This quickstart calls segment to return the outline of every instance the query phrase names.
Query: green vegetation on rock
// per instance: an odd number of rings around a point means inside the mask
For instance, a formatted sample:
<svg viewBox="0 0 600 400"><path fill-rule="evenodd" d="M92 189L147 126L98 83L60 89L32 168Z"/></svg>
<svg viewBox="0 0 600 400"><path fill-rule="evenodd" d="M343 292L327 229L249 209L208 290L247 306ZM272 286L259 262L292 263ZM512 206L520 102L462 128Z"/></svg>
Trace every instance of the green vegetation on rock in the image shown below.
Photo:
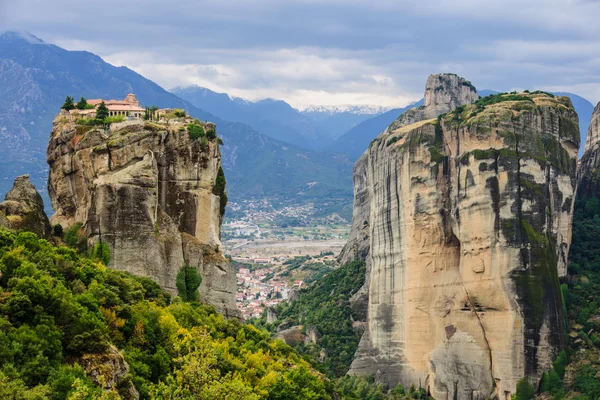
<svg viewBox="0 0 600 400"><path fill-rule="evenodd" d="M176 278L176 284L179 296L183 301L188 302L195 301L199 301L199 295L198 288L202 282L202 278L200 274L196 268L186 265L184 265L179 271Z"/></svg>
<svg viewBox="0 0 600 400"><path fill-rule="evenodd" d="M187 126L188 135L191 140L196 140L204 137L205 136L205 132L204 128L200 125L193 122L190 122Z"/></svg>

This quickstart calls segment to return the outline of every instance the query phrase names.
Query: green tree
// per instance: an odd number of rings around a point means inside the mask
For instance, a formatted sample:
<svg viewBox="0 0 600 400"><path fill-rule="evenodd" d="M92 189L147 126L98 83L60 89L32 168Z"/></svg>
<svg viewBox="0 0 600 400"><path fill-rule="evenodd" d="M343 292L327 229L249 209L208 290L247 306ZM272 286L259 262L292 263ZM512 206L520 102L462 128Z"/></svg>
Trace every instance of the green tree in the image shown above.
<svg viewBox="0 0 600 400"><path fill-rule="evenodd" d="M86 98L82 96L78 103L77 104L77 109L82 110L84 110L88 108L88 104Z"/></svg>
<svg viewBox="0 0 600 400"><path fill-rule="evenodd" d="M94 247L91 254L92 258L96 259L103 262L105 265L109 265L110 261L110 251L107 243L102 242L98 242Z"/></svg>
<svg viewBox="0 0 600 400"><path fill-rule="evenodd" d="M61 108L62 109L69 111L75 109L74 101L73 97L69 96L67 96L63 105Z"/></svg>
<svg viewBox="0 0 600 400"><path fill-rule="evenodd" d="M179 271L176 278L176 286L178 290L178 293L184 302L199 301L199 294L198 289L202 281L202 278L196 268L186 265L184 265Z"/></svg>
<svg viewBox="0 0 600 400"><path fill-rule="evenodd" d="M185 110L180 109L176 109L172 112L175 117L180 118L185 118L186 116L187 115Z"/></svg>
<svg viewBox="0 0 600 400"><path fill-rule="evenodd" d="M192 140L196 140L205 136L205 132L203 127L200 125L193 122L190 122L187 126L188 134L190 139Z"/></svg>
<svg viewBox="0 0 600 400"><path fill-rule="evenodd" d="M0 399L23 400L44 400L48 399L49 390L47 386L40 385L29 389L21 379L7 376L3 371L0 371Z"/></svg>
<svg viewBox="0 0 600 400"><path fill-rule="evenodd" d="M62 236L63 234L63 230L62 226L63 225L57 224L53 226L53 235L56 236Z"/></svg>
<svg viewBox="0 0 600 400"><path fill-rule="evenodd" d="M106 119L109 115L109 112L103 100L98 107L96 111L96 118L102 120Z"/></svg>
<svg viewBox="0 0 600 400"><path fill-rule="evenodd" d="M149 109L150 119L155 121L156 117L155 115L159 108L158 106L151 106Z"/></svg>
<svg viewBox="0 0 600 400"><path fill-rule="evenodd" d="M533 385L523 378L518 381L517 385L517 389L515 397L515 400L529 400L534 398L535 391Z"/></svg>

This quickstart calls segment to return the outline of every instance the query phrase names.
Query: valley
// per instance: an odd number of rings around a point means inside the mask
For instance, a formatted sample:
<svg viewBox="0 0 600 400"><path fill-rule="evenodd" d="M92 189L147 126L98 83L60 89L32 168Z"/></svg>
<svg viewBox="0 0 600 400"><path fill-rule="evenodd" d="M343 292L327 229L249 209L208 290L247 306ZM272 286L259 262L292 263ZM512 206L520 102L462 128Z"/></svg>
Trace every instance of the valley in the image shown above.
<svg viewBox="0 0 600 400"><path fill-rule="evenodd" d="M284 300L290 300L301 289L321 278L337 265L336 257L346 243L350 227L350 223L336 213L323 217L316 217L313 204L293 205L273 205L268 199L257 201L248 200L241 203L229 203L227 215L221 229L221 239L225 253L233 262L237 276L236 302L244 318L259 318L266 308L275 306Z"/></svg>

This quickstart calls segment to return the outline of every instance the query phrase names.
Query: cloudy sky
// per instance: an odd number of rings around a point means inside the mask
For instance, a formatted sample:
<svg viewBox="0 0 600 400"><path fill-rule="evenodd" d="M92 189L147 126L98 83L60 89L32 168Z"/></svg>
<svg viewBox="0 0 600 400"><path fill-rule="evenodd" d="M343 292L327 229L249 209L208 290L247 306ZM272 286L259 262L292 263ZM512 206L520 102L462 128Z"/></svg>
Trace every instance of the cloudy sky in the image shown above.
<svg viewBox="0 0 600 400"><path fill-rule="evenodd" d="M213 90L251 99L270 97L283 99L296 106L307 104L364 104L402 106L421 97L426 76L438 72L455 72L469 79L478 87L505 91L524 88L574 92L596 103L600 99L600 2L596 0L434 0L430 1L376 0L207 0L203 1L163 0L103 0L99 1L35 0L0 0L0 29L26 30L46 41L67 48L94 52L113 64L127 66L167 88L196 84Z"/></svg>

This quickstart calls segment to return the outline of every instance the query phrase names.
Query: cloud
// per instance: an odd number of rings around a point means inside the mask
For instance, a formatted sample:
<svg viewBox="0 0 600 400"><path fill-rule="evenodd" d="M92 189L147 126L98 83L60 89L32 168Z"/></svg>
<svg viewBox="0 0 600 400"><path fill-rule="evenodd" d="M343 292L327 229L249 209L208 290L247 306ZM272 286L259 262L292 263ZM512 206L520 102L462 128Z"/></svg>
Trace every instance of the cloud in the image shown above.
<svg viewBox="0 0 600 400"><path fill-rule="evenodd" d="M492 0L484 2L473 0L431 0L426 2L379 0L368 2L361 0L205 0L200 2L145 0L86 2L22 0L3 4L8 28L28 30L46 40L70 49L84 49L97 53L113 64L128 66L168 88L176 85L197 84L215 90L253 99L264 97L281 98L295 104L371 104L400 106L421 96L427 74L439 72L456 72L470 79L477 87L507 90L516 87L535 89L558 87L573 91L595 102L600 100L600 77L597 73L600 62L600 26L596 22L600 9L600 2L588 0Z"/></svg>

